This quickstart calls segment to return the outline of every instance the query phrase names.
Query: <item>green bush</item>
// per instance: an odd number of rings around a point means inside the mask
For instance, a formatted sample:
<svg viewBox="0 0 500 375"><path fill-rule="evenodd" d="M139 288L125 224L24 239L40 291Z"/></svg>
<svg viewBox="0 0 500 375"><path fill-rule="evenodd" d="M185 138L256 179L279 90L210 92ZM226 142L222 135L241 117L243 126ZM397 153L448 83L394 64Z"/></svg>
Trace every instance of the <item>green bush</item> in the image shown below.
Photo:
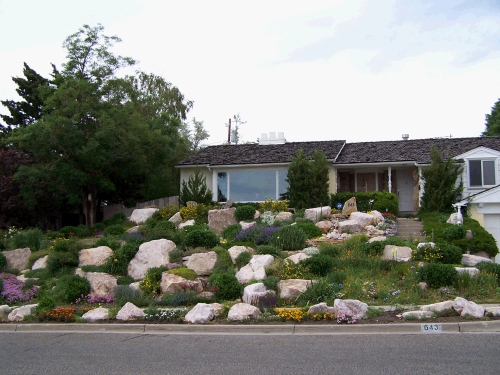
<svg viewBox="0 0 500 375"><path fill-rule="evenodd" d="M319 228L311 221L300 221L302 222L297 222L295 225L301 229L306 235L307 239L316 238L316 237L320 237L324 232Z"/></svg>
<svg viewBox="0 0 500 375"><path fill-rule="evenodd" d="M240 253L236 259L235 261L235 265L239 268L243 267L249 263L252 257L252 256L249 251L245 251L241 253Z"/></svg>
<svg viewBox="0 0 500 375"><path fill-rule="evenodd" d="M56 302L53 296L48 293L45 293L40 299L35 309L35 315L40 315L56 307Z"/></svg>
<svg viewBox="0 0 500 375"><path fill-rule="evenodd" d="M481 262L475 266L482 272L494 275L496 279L498 286L500 286L500 264L491 263L487 262Z"/></svg>
<svg viewBox="0 0 500 375"><path fill-rule="evenodd" d="M81 238L89 237L90 235L90 229L86 226L82 224L81 224L77 226L67 226L63 227L59 230L59 234L61 234L66 238L70 238L74 237Z"/></svg>
<svg viewBox="0 0 500 375"><path fill-rule="evenodd" d="M0 253L0 271L3 271L5 268L7 264L7 260L3 253L1 251Z"/></svg>
<svg viewBox="0 0 500 375"><path fill-rule="evenodd" d="M291 225L282 227L273 233L272 239L273 245L283 250L299 250L303 249L307 239L306 234L300 228L295 225Z"/></svg>
<svg viewBox="0 0 500 375"><path fill-rule="evenodd" d="M307 268L316 276L325 276L331 272L333 267L336 261L331 257L327 255L322 254L318 254L311 257L302 261Z"/></svg>
<svg viewBox="0 0 500 375"><path fill-rule="evenodd" d="M136 307L146 307L152 304L154 301L152 297L144 294L139 290L131 288L129 285L118 285L115 292L115 301L116 305L120 307L129 302L133 303Z"/></svg>
<svg viewBox="0 0 500 375"><path fill-rule="evenodd" d="M225 248L218 246L212 249L215 251L217 255L217 260L214 267L214 270L224 271L232 270L233 268L233 263L231 257L229 253Z"/></svg>
<svg viewBox="0 0 500 375"><path fill-rule="evenodd" d="M167 204L169 205L164 206L154 213L152 217L158 221L163 220L167 220L169 219L178 212L179 212L179 208L177 205L171 204Z"/></svg>
<svg viewBox="0 0 500 375"><path fill-rule="evenodd" d="M176 249L170 252L169 253L169 262L172 263L181 263L184 255L184 253L182 249L176 248Z"/></svg>
<svg viewBox="0 0 500 375"><path fill-rule="evenodd" d="M184 278L188 280L194 280L198 277L197 273L193 270L186 267L181 267L179 268L175 268L168 271L167 272L167 273L176 275Z"/></svg>
<svg viewBox="0 0 500 375"><path fill-rule="evenodd" d="M278 284L281 279L279 277L275 276L268 276L263 280L262 281L264 285L265 285L267 289L272 290L273 290L276 292L278 292Z"/></svg>
<svg viewBox="0 0 500 375"><path fill-rule="evenodd" d="M235 240L235 236L240 232L242 228L240 224L232 224L227 227L222 231L221 236L224 239L231 242Z"/></svg>
<svg viewBox="0 0 500 375"><path fill-rule="evenodd" d="M144 279L140 282L139 286L141 290L144 294L153 296L161 294L160 283L161 283L162 273L168 270L168 268L164 266L149 268L146 273Z"/></svg>
<svg viewBox="0 0 500 375"><path fill-rule="evenodd" d="M460 247L451 244L445 243L439 243L435 246L439 248L440 253L442 256L438 261L439 263L448 264L460 264L461 262L463 253Z"/></svg>
<svg viewBox="0 0 500 375"><path fill-rule="evenodd" d="M122 276L117 278L117 285L130 285L130 284L135 282L135 280L133 277L129 276Z"/></svg>
<svg viewBox="0 0 500 375"><path fill-rule="evenodd" d="M281 250L276 247L269 245L261 245L255 250L256 254L263 255L271 255L279 257L281 257L283 253L282 252Z"/></svg>
<svg viewBox="0 0 500 375"><path fill-rule="evenodd" d="M186 235L186 239L185 243L187 247L203 247L209 249L213 248L219 244L219 239L215 233L209 230L193 230Z"/></svg>
<svg viewBox="0 0 500 375"><path fill-rule="evenodd" d="M106 227L103 233L104 236L118 236L122 235L125 231L125 230L122 224L116 224Z"/></svg>
<svg viewBox="0 0 500 375"><path fill-rule="evenodd" d="M296 302L300 305L312 305L324 302L328 300L334 300L337 292L337 288L325 278L320 278L309 285L305 291L298 296Z"/></svg>
<svg viewBox="0 0 500 375"><path fill-rule="evenodd" d="M447 264L434 263L430 263L418 269L420 280L425 282L432 288L437 288L449 286L453 285L456 280L458 276L458 272L456 270L453 265Z"/></svg>
<svg viewBox="0 0 500 375"><path fill-rule="evenodd" d="M237 221L246 221L253 220L255 215L256 210L253 206L247 205L242 205L244 206L240 206L236 207L235 213L235 217Z"/></svg>
<svg viewBox="0 0 500 375"><path fill-rule="evenodd" d="M102 246L106 246L110 248L115 251L121 246L120 243L116 237L108 236L100 238L99 238L94 245L96 247Z"/></svg>
<svg viewBox="0 0 500 375"><path fill-rule="evenodd" d="M108 273L115 275L127 275L127 271L128 265L132 259L133 259L137 252L141 243L142 242L129 242L114 251L113 256L108 259L104 266Z"/></svg>
<svg viewBox="0 0 500 375"><path fill-rule="evenodd" d="M47 259L47 265L46 267L50 275L56 275L65 269L77 267L79 262L78 253L72 252L52 252Z"/></svg>
<svg viewBox="0 0 500 375"><path fill-rule="evenodd" d="M346 192L334 194L331 195L331 206L335 208L338 202L344 205L346 201L353 197L356 197L356 203L358 211L365 212L372 210L376 210L382 212L388 212L398 216L399 209L398 206L399 205L397 196L395 194L385 191L379 191L375 192L359 192L355 193L351 192ZM373 204L369 204L371 200L373 200Z"/></svg>
<svg viewBox="0 0 500 375"><path fill-rule="evenodd" d="M11 243L15 249L20 248L29 248L32 252L40 250L42 248L43 238L43 233L40 229L36 228L28 230L17 232L11 239Z"/></svg>
<svg viewBox="0 0 500 375"><path fill-rule="evenodd" d="M447 224L445 229L443 230L442 234L442 238L449 241L456 240L458 240L464 238L466 234L466 229L461 225L459 225Z"/></svg>
<svg viewBox="0 0 500 375"><path fill-rule="evenodd" d="M210 285L216 288L215 295L218 300L223 301L238 299L241 297L242 289L242 285L238 281L234 274L231 270L227 271L223 271L216 269L209 278Z"/></svg>
<svg viewBox="0 0 500 375"><path fill-rule="evenodd" d="M88 280L82 277L75 275L64 275L57 280L53 293L56 299L65 303L72 303L82 296L85 296L89 294L91 289Z"/></svg>
<svg viewBox="0 0 500 375"><path fill-rule="evenodd" d="M175 223L168 220L159 220L161 221L157 221L154 227L160 229L162 229L168 231L174 231L178 228L177 227Z"/></svg>
<svg viewBox="0 0 500 375"><path fill-rule="evenodd" d="M103 222L102 223L107 227L115 225L123 225L124 223L127 219L126 215L122 212L120 212L107 219L103 220Z"/></svg>
<svg viewBox="0 0 500 375"><path fill-rule="evenodd" d="M337 258L340 254L340 250L339 246L331 243L324 242L319 244L318 247L320 254L329 256L333 258Z"/></svg>

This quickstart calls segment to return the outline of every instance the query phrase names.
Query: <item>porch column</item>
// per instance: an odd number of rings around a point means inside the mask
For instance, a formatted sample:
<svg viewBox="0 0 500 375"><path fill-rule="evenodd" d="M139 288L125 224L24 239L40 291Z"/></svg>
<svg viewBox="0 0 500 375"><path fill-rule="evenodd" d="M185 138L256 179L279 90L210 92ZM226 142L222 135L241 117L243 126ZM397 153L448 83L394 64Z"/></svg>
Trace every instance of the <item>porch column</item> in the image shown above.
<svg viewBox="0 0 500 375"><path fill-rule="evenodd" d="M425 182L422 176L422 168L420 167L418 167L418 172L419 182L418 180L419 186L419 207L421 207L422 199L423 196L425 191Z"/></svg>
<svg viewBox="0 0 500 375"><path fill-rule="evenodd" d="M218 174L215 169L213 170L212 171L212 191L213 197L216 202L218 201Z"/></svg>
<svg viewBox="0 0 500 375"><path fill-rule="evenodd" d="M376 171L375 174L375 182L376 186L375 187L375 191L379 191L378 184L378 171Z"/></svg>
<svg viewBox="0 0 500 375"><path fill-rule="evenodd" d="M355 184L355 192L359 191L358 190L357 177L357 173L355 170L355 182L354 180Z"/></svg>
<svg viewBox="0 0 500 375"><path fill-rule="evenodd" d="M392 169L390 165L388 168L388 188L389 192L392 192L392 184L391 180L392 181L391 177L392 173Z"/></svg>

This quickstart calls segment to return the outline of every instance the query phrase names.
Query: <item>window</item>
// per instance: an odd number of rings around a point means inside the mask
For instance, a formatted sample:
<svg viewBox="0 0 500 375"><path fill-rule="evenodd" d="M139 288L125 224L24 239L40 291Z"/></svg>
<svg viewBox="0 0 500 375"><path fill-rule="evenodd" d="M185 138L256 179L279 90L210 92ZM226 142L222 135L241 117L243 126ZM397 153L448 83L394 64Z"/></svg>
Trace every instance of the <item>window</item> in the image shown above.
<svg viewBox="0 0 500 375"><path fill-rule="evenodd" d="M496 184L495 161L493 160L469 160L469 183L471 187L479 187L492 186Z"/></svg>
<svg viewBox="0 0 500 375"><path fill-rule="evenodd" d="M254 170L240 171L218 172L218 192L217 199L221 202L230 199L239 202L259 202L269 198L274 199L279 199L280 195L286 191L288 185L286 181L287 169L282 169L278 170Z"/></svg>

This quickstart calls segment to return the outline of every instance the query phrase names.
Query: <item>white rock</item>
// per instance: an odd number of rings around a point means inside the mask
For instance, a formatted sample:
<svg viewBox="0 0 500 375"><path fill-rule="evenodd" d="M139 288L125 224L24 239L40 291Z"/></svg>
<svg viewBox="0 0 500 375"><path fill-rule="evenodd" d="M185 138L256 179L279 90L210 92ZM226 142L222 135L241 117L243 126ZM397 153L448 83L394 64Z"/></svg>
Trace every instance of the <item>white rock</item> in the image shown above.
<svg viewBox="0 0 500 375"><path fill-rule="evenodd" d="M328 220L324 220L317 222L315 225L320 229L326 232L328 232L332 229L334 228L334 224L332 221Z"/></svg>
<svg viewBox="0 0 500 375"><path fill-rule="evenodd" d="M306 209L304 215L305 218L314 222L315 223L319 221L323 220L324 216L327 215L331 214L331 207L329 206L324 206L322 207L318 207L314 208Z"/></svg>
<svg viewBox="0 0 500 375"><path fill-rule="evenodd" d="M262 315L261 311L256 307L252 305L245 303L237 303L231 307L228 313L228 320L241 321L255 318Z"/></svg>
<svg viewBox="0 0 500 375"><path fill-rule="evenodd" d="M255 221L249 222L240 221L239 223L242 229L243 230L257 226Z"/></svg>
<svg viewBox="0 0 500 375"><path fill-rule="evenodd" d="M263 299L272 298L276 296L275 291L267 289L263 283L255 283L248 286L244 288L244 292L242 298L242 302L249 304L258 305L259 300Z"/></svg>
<svg viewBox="0 0 500 375"><path fill-rule="evenodd" d="M208 275L212 274L215 264L217 260L217 253L213 251L210 251L205 253L197 253L187 257L187 261L184 263L186 267L191 269L195 271L197 275L203 276L204 275Z"/></svg>
<svg viewBox="0 0 500 375"><path fill-rule="evenodd" d="M6 259L6 269L17 269L19 272L25 269L30 256L31 252L29 248L20 248L15 250L5 251L2 252Z"/></svg>
<svg viewBox="0 0 500 375"><path fill-rule="evenodd" d="M145 208L143 209L134 209L129 219L131 221L137 224L141 224L147 221L158 209L156 208Z"/></svg>
<svg viewBox="0 0 500 375"><path fill-rule="evenodd" d="M357 300L345 299L347 300L339 299L334 299L334 307L337 312L337 314L342 312L346 314L351 316L357 320L361 319L366 318L366 314L368 309L368 304L364 303Z"/></svg>
<svg viewBox="0 0 500 375"><path fill-rule="evenodd" d="M241 284L245 284L253 280L262 280L266 278L265 268L272 263L274 259L272 255L267 254L265 255L254 255L248 264L240 269L235 275L238 280Z"/></svg>
<svg viewBox="0 0 500 375"><path fill-rule="evenodd" d="M160 286L163 293L167 293L172 294L180 292L184 292L193 291L200 294L203 290L203 286L201 282L197 280L193 281L192 280L188 280L180 276L164 272L162 275Z"/></svg>
<svg viewBox="0 0 500 375"><path fill-rule="evenodd" d="M193 219L189 220L188 220L183 223L181 223L178 225L178 229L182 229L188 226L193 226L195 224L195 220Z"/></svg>
<svg viewBox="0 0 500 375"><path fill-rule="evenodd" d="M214 308L214 312L215 316L216 317L220 316L225 306L219 303L213 303L211 304Z"/></svg>
<svg viewBox="0 0 500 375"><path fill-rule="evenodd" d="M280 280L278 283L278 289L280 298L288 300L292 300L296 298L307 289L307 287L311 285L311 280L295 279L288 279L286 280Z"/></svg>
<svg viewBox="0 0 500 375"><path fill-rule="evenodd" d="M475 318L480 318L484 317L485 311L484 307L480 306L473 302L467 300L461 297L457 297L454 301L453 306L454 308L462 317L467 316L471 316Z"/></svg>
<svg viewBox="0 0 500 375"><path fill-rule="evenodd" d="M316 304L311 306L308 310L308 314L311 315L318 314L318 313L322 314L326 313L330 313L333 315L337 314L336 313L335 307L331 307L327 306L327 304L323 302L323 303Z"/></svg>
<svg viewBox="0 0 500 375"><path fill-rule="evenodd" d="M283 211L277 214L275 220L280 221L280 222L283 221L290 219L291 219L293 214L291 212L287 212Z"/></svg>
<svg viewBox="0 0 500 375"><path fill-rule="evenodd" d="M28 304L30 305L26 305L16 308L14 308L8 315L7 320L13 322L23 321L24 317L33 313L38 305L39 304Z"/></svg>
<svg viewBox="0 0 500 375"><path fill-rule="evenodd" d="M341 236L337 229L335 229L326 234L326 237L329 239L337 240L340 239Z"/></svg>
<svg viewBox="0 0 500 375"><path fill-rule="evenodd" d="M82 315L82 319L86 321L87 322L94 322L98 321L107 320L109 319L109 309L105 308L97 308L90 310Z"/></svg>
<svg viewBox="0 0 500 375"><path fill-rule="evenodd" d="M370 225L376 224L376 219L373 215L361 212L352 212L349 217L349 220L353 220L357 222L362 228L366 227Z"/></svg>
<svg viewBox="0 0 500 375"><path fill-rule="evenodd" d="M398 262L405 262L411 260L412 254L412 249L409 247L389 245L386 245L383 252L382 257L383 260L394 260Z"/></svg>
<svg viewBox="0 0 500 375"><path fill-rule="evenodd" d="M104 264L107 260L107 259L113 255L113 250L107 246L100 246L95 248L83 249L79 251L79 263L78 268L87 265L94 265L99 266Z"/></svg>
<svg viewBox="0 0 500 375"><path fill-rule="evenodd" d="M185 321L188 323L198 324L202 324L207 323L214 319L215 315L215 307L211 304L199 303L192 308L185 316Z"/></svg>
<svg viewBox="0 0 500 375"><path fill-rule="evenodd" d="M425 311L430 311L441 312L445 310L448 310L453 308L453 301L443 301L445 302L441 302L427 305L421 306L420 310Z"/></svg>
<svg viewBox="0 0 500 375"><path fill-rule="evenodd" d="M379 211L375 210L372 210L371 213L371 215L375 217L377 223L385 223L385 219L383 215Z"/></svg>
<svg viewBox="0 0 500 375"><path fill-rule="evenodd" d="M418 243L417 248L418 249L424 248L427 247L431 247L433 250L435 247L435 243L433 242L421 242L423 243Z"/></svg>
<svg viewBox="0 0 500 375"><path fill-rule="evenodd" d="M361 227L357 221L355 220L347 220L339 222L338 231L340 234L349 233L357 233L361 232Z"/></svg>
<svg viewBox="0 0 500 375"><path fill-rule="evenodd" d="M246 252L250 252L250 248L243 246L232 246L228 251L230 255L231 259L234 265L236 262L236 260L241 253Z"/></svg>
<svg viewBox="0 0 500 375"><path fill-rule="evenodd" d="M296 264L297 264L301 261L302 261L311 257L312 256L301 252L294 254L286 258L285 261L288 260Z"/></svg>
<svg viewBox="0 0 500 375"><path fill-rule="evenodd" d="M475 266L482 262L492 263L491 259L480 256L468 254L463 254L461 263L462 265L471 266Z"/></svg>
<svg viewBox="0 0 500 375"><path fill-rule="evenodd" d="M180 213L181 212L178 212L176 213L168 219L168 221L172 222L177 225L180 225L182 223L183 219Z"/></svg>
<svg viewBox="0 0 500 375"><path fill-rule="evenodd" d="M150 268L163 266L169 263L169 252L175 250L176 246L174 242L164 239L160 239L151 241L141 244L138 251L127 267L128 275L137 280L144 278L147 271Z"/></svg>
<svg viewBox="0 0 500 375"><path fill-rule="evenodd" d="M434 313L431 311L424 310L426 311L411 311L405 312L400 316L405 320L415 319L420 320L434 317Z"/></svg>
<svg viewBox="0 0 500 375"><path fill-rule="evenodd" d="M485 314L488 314L492 316L496 317L500 316L500 306L496 306L494 307L486 307L485 310Z"/></svg>
<svg viewBox="0 0 500 375"><path fill-rule="evenodd" d="M480 273L480 270L475 267L455 267L455 268L459 274L462 273L468 273L471 277L475 276Z"/></svg>
<svg viewBox="0 0 500 375"><path fill-rule="evenodd" d="M135 319L139 318L143 318L145 314L144 314L143 310L139 308L130 302L127 302L119 311L117 314L116 319L119 320L126 321Z"/></svg>
<svg viewBox="0 0 500 375"><path fill-rule="evenodd" d="M367 241L370 243L381 241L386 241L387 239L387 237L385 236L378 236L376 237L371 238Z"/></svg>
<svg viewBox="0 0 500 375"><path fill-rule="evenodd" d="M31 269L33 270L46 268L47 263L48 255L45 256L40 258L35 261Z"/></svg>
<svg viewBox="0 0 500 375"><path fill-rule="evenodd" d="M94 296L104 297L105 296L114 296L117 286L117 278L113 276L106 273L98 272L87 272L84 277L88 280L91 288L90 294Z"/></svg>

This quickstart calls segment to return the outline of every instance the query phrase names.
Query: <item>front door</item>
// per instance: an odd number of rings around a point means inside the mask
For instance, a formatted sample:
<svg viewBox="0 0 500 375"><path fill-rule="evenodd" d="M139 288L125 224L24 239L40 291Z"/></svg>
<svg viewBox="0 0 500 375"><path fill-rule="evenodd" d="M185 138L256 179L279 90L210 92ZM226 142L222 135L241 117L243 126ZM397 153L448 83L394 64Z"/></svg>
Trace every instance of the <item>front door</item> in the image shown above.
<svg viewBox="0 0 500 375"><path fill-rule="evenodd" d="M414 195L414 185L413 174L411 170L397 170L396 176L397 184L397 192L399 203L399 212L411 212L415 211L413 199Z"/></svg>

